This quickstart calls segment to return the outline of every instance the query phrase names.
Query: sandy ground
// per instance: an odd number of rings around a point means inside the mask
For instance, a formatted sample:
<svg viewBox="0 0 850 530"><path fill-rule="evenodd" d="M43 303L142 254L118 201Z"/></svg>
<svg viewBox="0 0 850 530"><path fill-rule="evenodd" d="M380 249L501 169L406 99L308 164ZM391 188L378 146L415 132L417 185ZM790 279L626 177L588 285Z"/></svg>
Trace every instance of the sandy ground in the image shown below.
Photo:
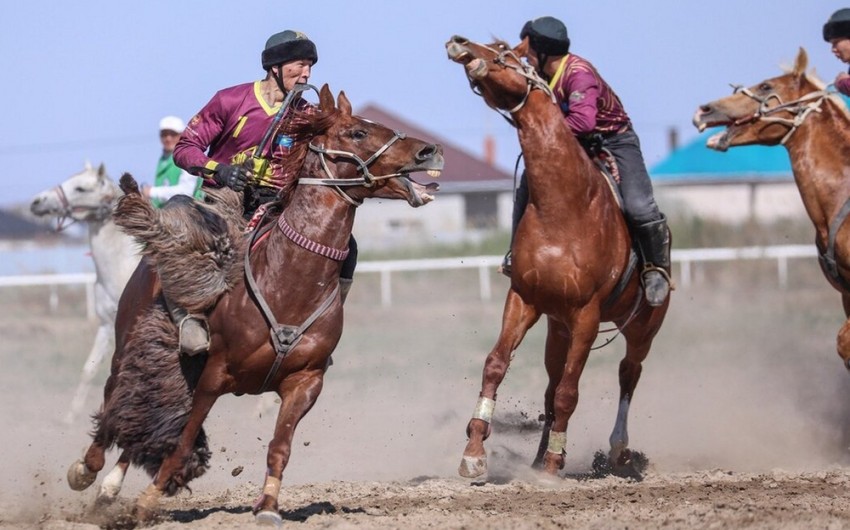
<svg viewBox="0 0 850 530"><path fill-rule="evenodd" d="M465 441L464 429L477 398L482 361L497 336L505 281L493 278L496 301L476 301L476 280L418 276L394 283L394 308L381 309L373 281L358 281L346 310L346 330L318 403L300 425L280 500L285 525L331 528L660 528L850 528L849 378L835 353L835 335L842 322L839 298L817 276L815 263L791 272L792 286L779 290L771 267L734 277L708 268L697 276L697 285L678 290L668 319L646 364L629 419L631 446L647 455L650 465L642 481L590 475L594 452L605 449L617 410L617 367L624 344L618 339L593 354L583 377L580 403L568 430L567 469L553 480L528 469L537 445L545 373L542 367L543 326L539 324L522 344L499 394L493 436L487 441L491 471L488 481L474 484L455 475ZM89 444L87 417L68 425L61 422L96 328L72 308L50 316L34 296L0 295L0 405L3 472L0 476L0 528L125 528L125 513L149 479L132 469L118 503L102 512L92 510L96 488L74 493L65 485L66 468ZM253 525L250 507L261 486L274 415L268 399L222 397L206 424L214 453L211 470L192 484L193 490L166 501L154 528L244 528ZM99 386L89 396L90 411L99 406ZM96 383L103 385L105 366Z"/></svg>

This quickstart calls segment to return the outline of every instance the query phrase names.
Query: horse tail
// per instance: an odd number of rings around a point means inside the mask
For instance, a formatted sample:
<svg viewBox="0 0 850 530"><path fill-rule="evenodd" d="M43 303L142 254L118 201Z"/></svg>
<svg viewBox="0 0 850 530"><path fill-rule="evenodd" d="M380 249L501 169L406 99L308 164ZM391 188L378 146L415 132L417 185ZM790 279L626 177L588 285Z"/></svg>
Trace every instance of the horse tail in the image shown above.
<svg viewBox="0 0 850 530"><path fill-rule="evenodd" d="M132 176L124 174L119 182L125 194L119 201L115 211L114 222L141 245L141 252L157 269L165 296L173 303L192 312L203 312L214 306L219 297L241 279L245 244L242 235L244 221L231 214L222 213L235 210L241 213L241 203L229 194L212 193L210 205L196 201L187 196L179 195L173 197L159 210L139 192L138 186ZM231 207L240 204L238 208Z"/></svg>

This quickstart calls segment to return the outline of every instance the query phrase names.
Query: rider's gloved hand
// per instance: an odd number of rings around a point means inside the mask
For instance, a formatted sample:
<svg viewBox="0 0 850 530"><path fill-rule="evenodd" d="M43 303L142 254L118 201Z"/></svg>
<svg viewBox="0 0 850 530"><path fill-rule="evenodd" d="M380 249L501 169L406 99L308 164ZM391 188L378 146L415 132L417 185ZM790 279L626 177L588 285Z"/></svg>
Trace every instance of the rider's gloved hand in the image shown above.
<svg viewBox="0 0 850 530"><path fill-rule="evenodd" d="M213 178L219 185L228 187L239 193L244 189L250 175L247 169L241 166L228 165L224 164L220 164L214 169Z"/></svg>

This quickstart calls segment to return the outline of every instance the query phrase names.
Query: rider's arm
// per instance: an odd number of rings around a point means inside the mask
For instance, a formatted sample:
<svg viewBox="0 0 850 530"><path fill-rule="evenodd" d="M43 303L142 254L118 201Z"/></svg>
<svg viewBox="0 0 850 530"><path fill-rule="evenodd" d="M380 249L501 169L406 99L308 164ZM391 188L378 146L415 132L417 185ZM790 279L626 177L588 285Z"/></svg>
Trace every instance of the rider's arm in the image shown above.
<svg viewBox="0 0 850 530"><path fill-rule="evenodd" d="M577 69L563 80L562 90L569 109L565 116L567 124L575 135L579 136L591 133L595 130L597 123L597 106L600 95L600 88L595 76L587 71Z"/></svg>
<svg viewBox="0 0 850 530"><path fill-rule="evenodd" d="M165 201L176 195L185 195L191 197L194 195L198 182L198 177L190 174L184 170L181 173L178 183L174 185L158 186L152 186L148 188L149 197L153 199L157 199L161 201Z"/></svg>
<svg viewBox="0 0 850 530"><path fill-rule="evenodd" d="M219 186L211 178L204 174L197 168L215 169L219 164L205 154L209 147L223 131L225 120L225 113L221 103L220 93L217 93L189 122L175 147L173 155L176 165L193 174L204 177L205 185Z"/></svg>

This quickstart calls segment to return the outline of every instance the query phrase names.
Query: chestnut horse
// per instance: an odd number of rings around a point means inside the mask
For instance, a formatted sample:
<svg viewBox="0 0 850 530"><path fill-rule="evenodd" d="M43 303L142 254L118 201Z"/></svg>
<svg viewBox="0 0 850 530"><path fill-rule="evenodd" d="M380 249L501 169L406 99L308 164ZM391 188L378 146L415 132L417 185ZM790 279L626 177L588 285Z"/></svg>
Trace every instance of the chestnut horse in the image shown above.
<svg viewBox="0 0 850 530"><path fill-rule="evenodd" d="M800 48L793 69L784 75L765 80L748 88L736 87L733 95L699 106L692 123L701 131L709 127L726 126L724 130L710 137L706 145L721 152L738 145L783 145L788 151L795 181L807 212L816 229L815 242L819 252L821 267L830 284L841 293L845 316L850 317L850 223L845 222L850 208L850 115L839 95L828 91L820 80L806 74L808 59L805 50ZM850 370L850 319L847 319L838 333L837 350L845 366Z"/></svg>
<svg viewBox="0 0 850 530"><path fill-rule="evenodd" d="M629 230L612 190L565 123L544 81L519 58L524 52L525 41L513 49L501 41L485 46L456 35L445 45L450 59L463 65L470 84L489 106L506 116L516 126L525 162L530 196L528 207L520 222L512 246L513 268L498 340L486 359L479 401L467 428L468 440L458 473L472 479L488 471L484 441L488 436L498 387L506 373L513 353L531 326L545 313L548 325L544 362L549 379L544 398L544 430L534 465L553 475L564 466L567 424L578 403L579 380L602 322L614 322L627 342L626 353L619 366L619 407L610 441L609 463L617 471L627 472L632 463L628 446L627 415L646 356L666 314L669 299L656 309L645 303L638 273L633 275L635 257Z"/></svg>
<svg viewBox="0 0 850 530"><path fill-rule="evenodd" d="M249 250L232 253L242 240L226 242L228 229L211 236L224 250L215 255L249 255L251 276L242 276L242 260L237 258L239 273L208 314L211 342L208 354L189 358L181 355L177 369L192 377L192 364L206 357L191 389L191 406L173 443L160 442L166 450L152 482L136 501L135 514L141 520L151 517L162 495L174 493L204 471L209 456L201 426L218 397L224 394L255 394L275 390L281 401L274 434L268 447L266 478L254 511L257 521L279 525L278 498L282 474L289 459L295 428L314 403L322 389L324 373L344 327L338 280L358 204L367 198L403 199L415 207L431 202L436 185L422 186L411 179L408 174L423 170L435 177L443 167L442 147L422 141L353 115L349 101L341 92L336 104L326 84L321 90L319 112L309 120L311 138L297 184L287 197L285 206ZM176 330L166 316L159 293L169 287L168 278L155 272L148 250L121 298L116 326L116 347L112 373L104 391L104 408L118 399L110 393L122 383L123 371L149 353L143 347L158 340L144 334L150 327L149 307L158 307L159 326L168 326L170 359L178 359ZM126 175L121 184L127 194L118 207L117 220L124 228L131 227L136 237L168 224L169 206L158 213L145 205L132 178ZM104 464L104 452L121 436L97 431L84 459L69 470L69 480L90 484ZM205 210L201 215L211 227L220 226L224 218ZM194 213L206 209L197 203L185 202L176 206ZM99 428L121 420L105 417L102 409ZM245 286L253 278L260 295ZM275 346L289 340L290 352ZM264 300L267 312L260 310L257 300ZM159 395L141 396L154 403ZM155 244L156 235L144 240L149 245ZM145 228L145 215L155 216ZM214 252L202 253L207 262ZM176 235L159 238L172 241ZM155 428L148 425L143 435ZM226 189L215 194L233 193Z"/></svg>

